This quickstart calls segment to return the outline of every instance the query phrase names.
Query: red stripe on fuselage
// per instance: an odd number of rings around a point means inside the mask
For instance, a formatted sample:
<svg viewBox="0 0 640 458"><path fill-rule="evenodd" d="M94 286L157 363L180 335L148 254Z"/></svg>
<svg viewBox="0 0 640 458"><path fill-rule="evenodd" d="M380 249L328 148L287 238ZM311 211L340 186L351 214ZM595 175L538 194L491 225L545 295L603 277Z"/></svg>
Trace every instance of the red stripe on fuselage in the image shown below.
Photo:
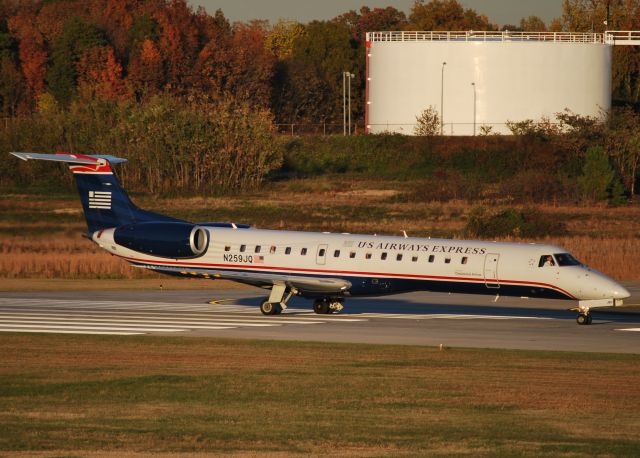
<svg viewBox="0 0 640 458"><path fill-rule="evenodd" d="M430 275L406 274L339 270L332 270L267 266L223 264L200 263L192 262L168 261L148 260L144 259L127 257L122 257L128 261L141 262L147 264L163 265L177 267L213 267L225 269L264 270L313 273L332 274L361 275L375 277L388 277L418 279L447 280L453 280L462 282L469 281L474 282L487 283L487 280L483 278L438 276ZM550 288L558 291L573 299L577 299L575 297L561 288L551 284L527 281L497 279L494 281L489 281L489 283L495 283L516 284L536 286Z"/></svg>

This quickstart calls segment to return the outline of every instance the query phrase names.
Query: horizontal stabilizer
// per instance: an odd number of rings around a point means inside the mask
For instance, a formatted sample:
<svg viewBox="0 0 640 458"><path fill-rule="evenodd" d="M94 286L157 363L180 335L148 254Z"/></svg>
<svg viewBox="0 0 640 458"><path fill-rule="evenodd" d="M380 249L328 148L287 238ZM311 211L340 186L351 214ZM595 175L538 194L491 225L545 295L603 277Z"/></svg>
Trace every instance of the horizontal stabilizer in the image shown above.
<svg viewBox="0 0 640 458"><path fill-rule="evenodd" d="M119 164L127 161L126 159L108 155L76 155L64 153L49 154L26 152L11 152L11 154L23 160L42 160L68 163L73 164L80 164L95 165L99 159L103 159L107 161L111 164Z"/></svg>

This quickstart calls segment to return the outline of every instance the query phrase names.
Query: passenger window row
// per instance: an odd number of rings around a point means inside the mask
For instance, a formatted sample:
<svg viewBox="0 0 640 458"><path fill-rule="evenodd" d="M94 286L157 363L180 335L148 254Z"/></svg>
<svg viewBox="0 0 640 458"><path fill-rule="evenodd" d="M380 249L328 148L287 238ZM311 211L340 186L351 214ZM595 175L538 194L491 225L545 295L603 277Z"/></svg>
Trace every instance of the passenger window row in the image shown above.
<svg viewBox="0 0 640 458"><path fill-rule="evenodd" d="M277 248L275 245L271 245L269 248L269 254L277 254ZM293 252L291 247L284 247L284 254L289 255ZM318 251L318 257L324 257L327 251L323 248ZM261 245L256 245L254 249L254 253L259 253L263 250ZM387 251L380 254L380 260L387 260L388 256ZM336 258L340 257L341 250L337 249L333 251L333 256ZM403 253L396 253L396 261L403 261ZM428 263L435 263L435 255L428 255ZM468 263L468 257L465 256L460 259L460 263L464 265ZM240 253L246 252L247 246L243 243L239 248ZM356 258L357 253L354 251L349 251L349 258L352 259ZM368 252L364 254L366 260L372 259L372 253ZM300 255L306 255L308 251L307 248L301 248ZM451 263L452 257L445 257L443 261L447 264ZM415 255L411 257L411 262L418 262L419 257ZM224 249L227 252L231 250L231 245L226 245Z"/></svg>
<svg viewBox="0 0 640 458"><path fill-rule="evenodd" d="M278 250L277 246L271 244L268 248L270 254L276 254ZM256 245L254 249L254 253L262 253L262 245ZM243 253L247 251L247 245L243 244L239 248L239 252ZM292 253L292 247L285 247L284 254L288 255ZM306 255L309 249L306 248L301 248L300 255ZM227 252L231 251L231 246L227 244L224 248L224 251Z"/></svg>

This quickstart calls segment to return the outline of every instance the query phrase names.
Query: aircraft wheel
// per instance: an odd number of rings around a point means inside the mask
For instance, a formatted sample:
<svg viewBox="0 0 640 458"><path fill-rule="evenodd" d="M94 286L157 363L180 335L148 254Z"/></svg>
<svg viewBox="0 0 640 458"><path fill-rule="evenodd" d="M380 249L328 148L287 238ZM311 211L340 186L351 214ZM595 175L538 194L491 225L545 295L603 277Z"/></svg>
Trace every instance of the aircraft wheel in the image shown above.
<svg viewBox="0 0 640 458"><path fill-rule="evenodd" d="M587 315L587 325L591 325L592 323L592 315Z"/></svg>
<svg viewBox="0 0 640 458"><path fill-rule="evenodd" d="M260 311L265 315L272 315L277 313L276 309L280 307L275 307L279 304L276 304L272 303L267 300L266 300L261 303L260 307Z"/></svg>
<svg viewBox="0 0 640 458"><path fill-rule="evenodd" d="M590 316L585 314L582 314L582 313L578 315L576 319L577 324L582 325L586 325L590 324Z"/></svg>
<svg viewBox="0 0 640 458"><path fill-rule="evenodd" d="M283 310L280 304L275 304L274 309L275 310L274 313L275 315L279 315L281 314Z"/></svg>
<svg viewBox="0 0 640 458"><path fill-rule="evenodd" d="M313 308L315 313L318 314L327 314L329 311L329 305L328 301L324 300L315 300Z"/></svg>

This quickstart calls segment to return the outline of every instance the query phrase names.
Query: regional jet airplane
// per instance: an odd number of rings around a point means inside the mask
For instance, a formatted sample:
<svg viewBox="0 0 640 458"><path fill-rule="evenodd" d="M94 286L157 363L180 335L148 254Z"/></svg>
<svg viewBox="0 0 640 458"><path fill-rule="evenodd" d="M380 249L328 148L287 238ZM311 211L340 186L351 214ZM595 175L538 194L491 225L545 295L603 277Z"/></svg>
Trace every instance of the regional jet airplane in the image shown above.
<svg viewBox="0 0 640 458"><path fill-rule="evenodd" d="M281 314L293 295L314 299L314 312L321 314L341 311L346 297L384 295L418 290L571 300L577 302L577 324L591 324L590 310L599 307L621 306L630 293L625 288L606 276L582 264L564 249L554 245L441 239L265 230L234 223L192 223L140 209L132 203L112 171L112 166L127 160L105 155L10 153L23 160L43 160L67 163L74 174L88 228L87 236L102 248L136 266L171 275L209 279L227 279L270 290L269 296L259 306L264 315Z"/></svg>

